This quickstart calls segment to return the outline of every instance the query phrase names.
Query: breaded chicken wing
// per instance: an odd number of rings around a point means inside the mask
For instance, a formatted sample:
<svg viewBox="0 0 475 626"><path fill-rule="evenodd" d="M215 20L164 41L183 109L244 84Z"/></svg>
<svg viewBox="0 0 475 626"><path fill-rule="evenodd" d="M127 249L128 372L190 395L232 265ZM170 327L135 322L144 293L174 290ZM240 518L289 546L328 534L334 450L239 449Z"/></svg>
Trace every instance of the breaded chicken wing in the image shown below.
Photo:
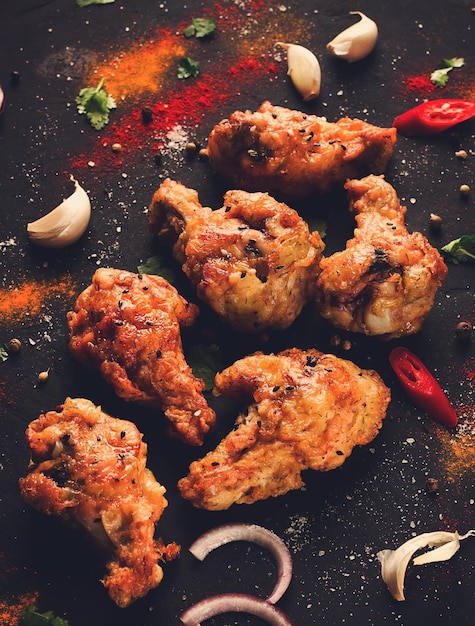
<svg viewBox="0 0 475 626"><path fill-rule="evenodd" d="M87 366L97 369L121 398L162 410L170 422L171 433L187 443L194 445L202 445L203 438L215 421L215 413L209 406L203 394L204 382L194 376L183 355L180 328L192 325L198 314L198 307L182 298L174 287L160 276L140 275L118 269L100 268L95 272L91 284L78 297L73 311L68 312L67 318L70 334L69 346L73 355Z"/></svg>
<svg viewBox="0 0 475 626"><path fill-rule="evenodd" d="M363 179L348 181L345 186L350 197L350 209L356 216L357 227L354 232L354 238L347 242L346 249L322 260L321 264L322 272L317 280L317 301L321 314L339 328L368 335L378 335L386 340L417 332L432 308L436 292L447 275L447 268L440 254L420 232L408 233L404 219L406 207L402 206L393 187L386 182L382 176L371 175Z"/></svg>
<svg viewBox="0 0 475 626"><path fill-rule="evenodd" d="M108 556L108 573L103 582L110 596L119 607L125 607L158 585L162 581L163 571L159 561L174 559L178 554L180 548L174 543L165 545L162 540L154 538L157 523L168 503L164 496L165 490L146 466L147 447L135 425L131 422L110 417L88 400L67 398L61 411L51 411L41 415L29 424L25 434L32 454L28 474L19 481L22 496L28 504L45 514L58 516L67 523L85 530L94 541Z"/></svg>
<svg viewBox="0 0 475 626"><path fill-rule="evenodd" d="M367 444L375 437L382 424L391 394L375 371L362 370L352 362L312 349L305 351L294 348L276 354L265 355L259 352L239 360L216 376L216 393L228 396L242 402L251 401L249 407L238 417L233 430L211 451L201 459L191 463L188 475L180 480L178 484L182 496L198 507L211 510L226 510L233 504L250 503L286 493L303 485L301 471L308 469L327 471L340 466L350 454L354 446Z"/></svg>
<svg viewBox="0 0 475 626"><path fill-rule="evenodd" d="M343 118L334 123L328 122L326 118L272 105L266 100L256 112L238 110L215 126L208 138L207 152L212 169L226 180L229 186L250 191L265 191L287 197L304 197L316 192L325 193L342 184L349 178L354 178L373 173L383 173L392 154L396 138L396 128L381 128L357 119Z"/></svg>
<svg viewBox="0 0 475 626"><path fill-rule="evenodd" d="M217 210L201 206L197 192L167 178L154 194L148 214L150 230L171 243L174 255L195 288L200 299L207 303L222 319L235 329L245 333L256 333L266 330L287 328L299 314L306 303L314 297L315 282L324 245L318 232L310 233L307 225L294 210L265 193L252 193L236 190L228 191L224 197L224 206Z"/></svg>

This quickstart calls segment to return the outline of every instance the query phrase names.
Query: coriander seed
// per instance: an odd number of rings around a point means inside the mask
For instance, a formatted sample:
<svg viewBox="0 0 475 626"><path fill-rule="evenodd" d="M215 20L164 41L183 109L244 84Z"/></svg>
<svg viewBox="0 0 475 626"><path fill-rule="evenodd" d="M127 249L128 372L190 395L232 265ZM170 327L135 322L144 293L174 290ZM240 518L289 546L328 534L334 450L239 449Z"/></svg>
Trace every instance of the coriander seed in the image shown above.
<svg viewBox="0 0 475 626"><path fill-rule="evenodd" d="M460 193L463 195L468 195L470 192L470 186L467 184L462 184L459 189Z"/></svg>
<svg viewBox="0 0 475 626"><path fill-rule="evenodd" d="M20 351L21 347L21 341L17 338L12 338L8 343L8 351L12 353L16 353Z"/></svg>

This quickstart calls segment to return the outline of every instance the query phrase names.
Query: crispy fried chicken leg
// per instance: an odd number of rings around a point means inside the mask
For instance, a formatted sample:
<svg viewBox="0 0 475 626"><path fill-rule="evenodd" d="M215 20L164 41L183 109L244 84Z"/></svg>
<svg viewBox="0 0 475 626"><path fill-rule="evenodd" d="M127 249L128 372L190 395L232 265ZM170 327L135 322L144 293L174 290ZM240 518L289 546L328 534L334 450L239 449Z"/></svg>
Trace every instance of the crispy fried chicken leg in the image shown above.
<svg viewBox="0 0 475 626"><path fill-rule="evenodd" d="M111 384L119 397L162 410L169 420L172 434L192 445L201 445L204 436L215 421L215 415L203 395L204 382L194 376L184 357L179 327L193 325L198 313L198 308L181 297L173 286L160 276L140 275L122 270L103 268L96 271L92 279L92 284L79 295L74 308L67 316L70 333L69 347L73 355L86 365L98 369L103 377Z"/></svg>
<svg viewBox="0 0 475 626"><path fill-rule="evenodd" d="M278 496L304 485L300 473L307 468L324 471L339 467L350 454L354 446L367 444L375 437L382 423L391 394L375 371L362 370L352 362L314 350L303 351L293 348L278 354L255 353L236 362L216 376L216 393L227 395L241 402L250 399L251 405L238 417L234 429L211 451L201 459L191 463L188 475L178 482L181 495L198 507L213 510L227 509L234 503L251 503L273 496Z"/></svg>
<svg viewBox="0 0 475 626"><path fill-rule="evenodd" d="M135 425L131 422L110 417L88 400L67 398L61 412L51 411L41 415L28 426L26 433L31 452L31 459L28 474L19 481L21 493L26 502L43 513L58 516L66 522L85 530L109 556L108 573L103 582L111 597L118 606L125 607L158 585L162 581L163 571L158 562L175 558L180 548L174 543L167 545L154 537L156 525L167 504L164 487L157 482L152 472L146 466L147 447Z"/></svg>
<svg viewBox="0 0 475 626"><path fill-rule="evenodd" d="M347 178L356 178L371 173L383 173L392 154L396 138L396 128L381 128L357 119L343 118L334 123L328 122L326 118L272 105L266 100L256 112L246 111L236 111L214 127L209 136L207 150L212 169L226 180L229 186L250 191L264 191L289 197L304 197L314 193L325 193L344 183Z"/></svg>
<svg viewBox="0 0 475 626"><path fill-rule="evenodd" d="M339 328L390 339L417 332L432 308L436 292L447 275L447 268L440 254L420 232L408 233L404 220L406 208L401 205L393 187L386 182L382 176L371 175L363 179L348 181L345 186L349 193L350 209L356 216L357 227L354 232L354 238L347 242L346 249L322 260L321 264L322 272L317 281L317 299L321 314Z"/></svg>
<svg viewBox="0 0 475 626"><path fill-rule="evenodd" d="M236 330L246 333L256 333L271 329L285 329L292 323L313 295L321 257L324 246L318 232L310 233L307 225L294 210L265 193L251 193L235 190L225 193L223 208L214 211L200 204L197 192L167 178L154 194L149 211L149 225L152 232L172 243L174 255L197 291L198 296L216 312L218 316Z"/></svg>

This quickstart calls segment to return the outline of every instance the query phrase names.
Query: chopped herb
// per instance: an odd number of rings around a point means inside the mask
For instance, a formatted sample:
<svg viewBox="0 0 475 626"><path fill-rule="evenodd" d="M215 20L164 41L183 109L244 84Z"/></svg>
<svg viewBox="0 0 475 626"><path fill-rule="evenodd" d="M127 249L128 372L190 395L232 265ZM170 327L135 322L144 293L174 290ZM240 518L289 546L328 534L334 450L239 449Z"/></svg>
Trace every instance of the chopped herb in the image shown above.
<svg viewBox="0 0 475 626"><path fill-rule="evenodd" d="M158 255L147 258L145 263L137 267L138 273L141 275L145 274L154 275L158 275L164 278L173 285L175 281L175 275L172 269L166 266L162 257Z"/></svg>
<svg viewBox="0 0 475 626"><path fill-rule="evenodd" d="M216 23L213 19L201 18L195 18L192 22L184 31L185 37L191 37L202 38L206 37L210 35L214 32L216 27Z"/></svg>
<svg viewBox="0 0 475 626"><path fill-rule="evenodd" d="M1 363L5 362L8 358L9 354L6 346L4 345L0 345L0 363Z"/></svg>
<svg viewBox="0 0 475 626"><path fill-rule="evenodd" d="M318 232L323 240L327 233L327 222L324 220L317 217L312 217L307 220L310 232L318 231Z"/></svg>
<svg viewBox="0 0 475 626"><path fill-rule="evenodd" d="M18 626L69 626L68 621L55 616L51 610L44 613L39 613L35 605L31 605L20 613L18 620Z"/></svg>
<svg viewBox="0 0 475 626"><path fill-rule="evenodd" d="M189 57L185 57L181 59L178 65L177 75L179 79L185 79L191 77L197 76L199 73L199 62L195 61Z"/></svg>
<svg viewBox="0 0 475 626"><path fill-rule="evenodd" d="M109 114L110 110L116 108L116 103L114 99L103 87L104 83L103 78L96 87L87 87L80 90L79 94L76 98L77 109L80 114L85 114L92 127L97 130L101 130L109 121Z"/></svg>
<svg viewBox="0 0 475 626"><path fill-rule="evenodd" d="M449 77L448 73L454 68L459 68L463 66L465 62L463 58L453 58L449 59L443 59L439 66L431 73L430 78L432 83L439 87L443 87L447 84Z"/></svg>
<svg viewBox="0 0 475 626"><path fill-rule="evenodd" d="M200 344L193 347L187 355L187 360L195 376L204 380L205 384L205 390L211 390L214 385L214 379L217 372L223 369L221 348L216 344L208 345L204 345Z"/></svg>
<svg viewBox="0 0 475 626"><path fill-rule="evenodd" d="M475 262L475 234L471 235L465 235L448 243L441 248L444 253L449 254L453 263L468 262Z"/></svg>

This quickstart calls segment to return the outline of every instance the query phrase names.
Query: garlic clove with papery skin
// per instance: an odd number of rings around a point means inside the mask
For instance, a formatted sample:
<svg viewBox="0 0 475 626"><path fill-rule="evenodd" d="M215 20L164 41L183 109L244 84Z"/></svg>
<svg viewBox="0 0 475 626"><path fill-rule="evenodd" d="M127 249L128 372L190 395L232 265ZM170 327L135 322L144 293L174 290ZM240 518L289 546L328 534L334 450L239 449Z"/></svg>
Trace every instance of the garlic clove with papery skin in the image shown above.
<svg viewBox="0 0 475 626"><path fill-rule="evenodd" d="M85 190L81 187L76 179L71 174L70 179L75 185L73 193L54 209L50 212L37 220L27 224L27 233L30 240L37 245L44 247L61 248L68 246L76 242L84 233L89 223L91 215L91 206L89 197Z"/></svg>
<svg viewBox="0 0 475 626"><path fill-rule="evenodd" d="M287 73L290 77L295 87L302 97L305 102L315 98L320 94L321 82L321 70L319 62L316 56L308 49L300 45L278 42L274 45L284 48L287 53L288 70Z"/></svg>
<svg viewBox="0 0 475 626"><path fill-rule="evenodd" d="M359 21L343 31L327 44L326 48L335 56L346 60L349 62L354 62L362 59L368 55L375 47L378 37L378 28L375 22L359 11L353 11L349 14L355 14L361 17Z"/></svg>
<svg viewBox="0 0 475 626"><path fill-rule="evenodd" d="M386 549L377 553L377 557L381 563L382 577L390 592L396 600L401 601L405 600L404 591L404 580L407 567L412 556L417 550L427 547L435 548L413 559L413 565L419 565L448 560L457 552L460 546L460 541L471 536L475 536L475 530L470 530L461 537L458 532L438 531L420 534L404 543L395 550Z"/></svg>

